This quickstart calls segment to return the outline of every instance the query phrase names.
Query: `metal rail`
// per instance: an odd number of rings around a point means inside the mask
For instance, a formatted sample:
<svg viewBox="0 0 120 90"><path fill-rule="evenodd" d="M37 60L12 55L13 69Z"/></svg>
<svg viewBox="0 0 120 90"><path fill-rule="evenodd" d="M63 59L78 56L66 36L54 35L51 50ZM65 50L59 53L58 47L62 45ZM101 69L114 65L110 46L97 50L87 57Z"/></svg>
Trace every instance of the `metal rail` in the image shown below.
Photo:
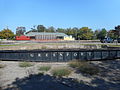
<svg viewBox="0 0 120 90"><path fill-rule="evenodd" d="M90 50L86 49L88 50L84 49L68 49L70 50L66 49L65 50L61 49L63 50L4 50L0 51L0 60L7 60L12 61L10 60L26 61L36 61L51 62L65 62L76 59L79 60L105 60L116 59L120 58L120 50L104 49L105 50L97 49Z"/></svg>

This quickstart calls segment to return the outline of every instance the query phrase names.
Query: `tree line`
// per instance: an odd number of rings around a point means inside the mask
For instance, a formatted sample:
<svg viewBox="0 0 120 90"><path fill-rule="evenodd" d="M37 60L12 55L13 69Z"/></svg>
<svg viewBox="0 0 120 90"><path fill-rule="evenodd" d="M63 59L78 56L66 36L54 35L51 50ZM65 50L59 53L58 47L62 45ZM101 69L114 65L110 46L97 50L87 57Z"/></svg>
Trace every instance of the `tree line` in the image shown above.
<svg viewBox="0 0 120 90"><path fill-rule="evenodd" d="M119 36L116 34L119 34L115 32L117 31L115 30L120 31L120 29L117 29L115 26L115 29L110 30L106 30L105 28L97 30L92 30L91 28L87 27L83 27L79 28L75 27L71 28L57 28L57 29L52 26L47 28L43 25L38 25L35 29L35 26L32 27L30 31L26 32L26 34L30 32L57 32L64 33L68 35L72 35L76 40L89 40L102 39L106 37L109 37L115 39ZM119 27L119 26L120 25L116 26Z"/></svg>
<svg viewBox="0 0 120 90"><path fill-rule="evenodd" d="M57 32L64 33L68 35L72 35L76 40L89 40L102 39L106 37L109 37L115 39L119 37L120 33L120 25L116 26L114 29L110 30L106 30L105 28L97 30L92 30L91 28L87 27L83 27L79 28L75 27L71 28L57 28L57 29L52 26L47 28L43 25L37 25L37 27L33 26L33 28L32 28L28 31L26 33L26 28L24 27L17 27L16 30L16 34L13 33L12 30L8 29L9 28L1 30L0 33L0 39L14 39L15 36L20 36L26 34L28 34L30 32L53 32L51 33L55 32L55 33Z"/></svg>

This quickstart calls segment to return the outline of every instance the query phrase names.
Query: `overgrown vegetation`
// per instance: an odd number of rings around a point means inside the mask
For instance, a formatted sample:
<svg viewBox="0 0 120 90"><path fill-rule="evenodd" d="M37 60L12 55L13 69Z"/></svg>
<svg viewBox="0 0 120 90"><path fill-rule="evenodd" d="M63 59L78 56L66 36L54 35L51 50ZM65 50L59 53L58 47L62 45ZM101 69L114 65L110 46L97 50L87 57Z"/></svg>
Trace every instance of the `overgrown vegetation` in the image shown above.
<svg viewBox="0 0 120 90"><path fill-rule="evenodd" d="M72 60L74 61L71 61L68 63L70 67L74 68L76 71L79 71L83 73L91 75L95 75L95 74L99 73L99 69L96 67L92 65L88 62L84 61Z"/></svg>
<svg viewBox="0 0 120 90"><path fill-rule="evenodd" d="M49 71L51 68L51 66L41 66L41 68L40 66L38 70L43 71Z"/></svg>
<svg viewBox="0 0 120 90"><path fill-rule="evenodd" d="M52 75L57 77L68 76L70 73L71 75L71 70L67 68L57 68L53 70L52 71Z"/></svg>
<svg viewBox="0 0 120 90"><path fill-rule="evenodd" d="M68 64L70 67L75 68L79 67L81 63L80 64L78 60L72 60L74 61L70 61Z"/></svg>
<svg viewBox="0 0 120 90"><path fill-rule="evenodd" d="M33 66L33 64L29 62L20 62L19 65L19 67L29 67Z"/></svg>
<svg viewBox="0 0 120 90"><path fill-rule="evenodd" d="M90 75L97 75L95 74L99 73L99 69L96 67L89 64L88 65L86 64L85 66L83 65L77 68L77 70Z"/></svg>

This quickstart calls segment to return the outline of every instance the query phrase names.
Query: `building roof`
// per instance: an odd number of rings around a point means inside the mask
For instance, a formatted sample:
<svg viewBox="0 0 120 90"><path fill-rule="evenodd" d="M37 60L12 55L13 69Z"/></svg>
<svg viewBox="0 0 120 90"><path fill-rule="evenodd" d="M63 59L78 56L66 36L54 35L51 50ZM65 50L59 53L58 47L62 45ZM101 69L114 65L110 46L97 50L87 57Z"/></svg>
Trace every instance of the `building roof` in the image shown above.
<svg viewBox="0 0 120 90"><path fill-rule="evenodd" d="M57 33L59 32L54 33L44 32L30 32L24 35L26 36L30 36L43 35L50 35L63 36L68 36L64 33Z"/></svg>

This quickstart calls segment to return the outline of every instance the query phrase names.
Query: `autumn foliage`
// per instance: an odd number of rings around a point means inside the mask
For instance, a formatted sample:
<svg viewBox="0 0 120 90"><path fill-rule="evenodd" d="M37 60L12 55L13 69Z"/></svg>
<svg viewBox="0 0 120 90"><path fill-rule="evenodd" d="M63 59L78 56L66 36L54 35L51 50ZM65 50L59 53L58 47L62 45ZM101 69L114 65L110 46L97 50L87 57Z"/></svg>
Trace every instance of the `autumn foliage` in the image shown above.
<svg viewBox="0 0 120 90"><path fill-rule="evenodd" d="M2 29L4 30L0 31L0 39L14 39L14 35L15 36L13 32L9 29Z"/></svg>

